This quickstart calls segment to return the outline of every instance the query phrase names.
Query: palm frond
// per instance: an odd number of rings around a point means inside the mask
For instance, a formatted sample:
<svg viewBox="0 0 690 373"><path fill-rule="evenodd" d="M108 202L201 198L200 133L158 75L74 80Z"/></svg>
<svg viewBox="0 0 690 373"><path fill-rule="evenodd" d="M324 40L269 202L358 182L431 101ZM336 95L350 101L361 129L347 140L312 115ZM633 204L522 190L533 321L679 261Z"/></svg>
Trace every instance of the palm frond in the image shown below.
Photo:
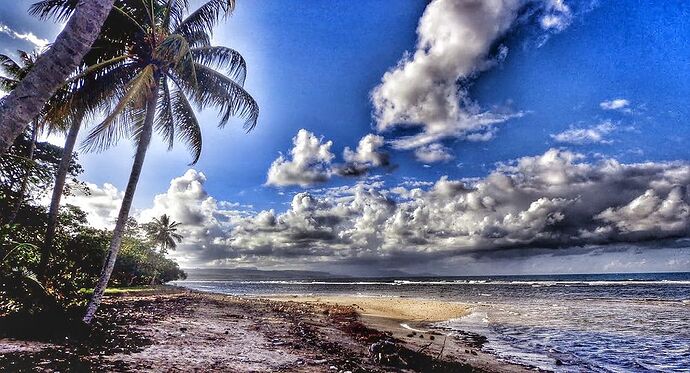
<svg viewBox="0 0 690 373"><path fill-rule="evenodd" d="M70 78L65 84L68 85L86 77L96 72L102 72L108 67L112 65L116 65L127 60L132 55L126 54L103 61L87 67Z"/></svg>
<svg viewBox="0 0 690 373"><path fill-rule="evenodd" d="M107 112L119 102L117 98L122 97L122 88L135 78L138 72L137 65L129 63L108 66L74 83L67 89L61 89L51 98L46 106L45 120L58 128L69 128L73 120L80 120L83 115L81 110L88 116L94 116L102 111Z"/></svg>
<svg viewBox="0 0 690 373"><path fill-rule="evenodd" d="M246 74L246 63L242 55L234 49L220 46L209 46L191 49L191 51L194 61L205 66L217 69L224 69L225 73L241 85L244 85Z"/></svg>
<svg viewBox="0 0 690 373"><path fill-rule="evenodd" d="M84 142L83 149L91 151L101 151L116 143L124 136L131 133L128 124L136 124L142 121L143 111L145 111L146 97L150 94L150 90L155 82L154 65L148 65L142 69L132 81L128 83L122 95L115 106L110 112L108 116L88 134Z"/></svg>
<svg viewBox="0 0 690 373"><path fill-rule="evenodd" d="M163 21L163 26L166 30L170 30L170 26L173 24L177 25L181 23L184 18L184 16L187 12L189 7L189 0L167 0L167 4L165 10Z"/></svg>
<svg viewBox="0 0 690 373"><path fill-rule="evenodd" d="M183 34L185 37L196 32L204 32L210 35L212 34L214 25L222 18L226 16L234 10L236 2L235 0L210 0L196 10L178 24L174 25L174 29L173 33Z"/></svg>
<svg viewBox="0 0 690 373"><path fill-rule="evenodd" d="M209 34L202 30L200 31L194 31L184 35L185 38L191 48L196 48L210 46L211 44L211 38Z"/></svg>
<svg viewBox="0 0 690 373"><path fill-rule="evenodd" d="M158 114L156 120L156 131L162 136L164 141L168 146L168 150L172 149L174 144L175 130L175 119L172 107L172 101L170 91L167 80L164 76L161 86L161 93L158 105Z"/></svg>
<svg viewBox="0 0 690 373"><path fill-rule="evenodd" d="M185 76L185 79L193 83L193 86L197 86L196 79L195 65L189 45L183 36L179 34L174 34L166 37L156 50L156 54L159 59L166 62L171 65L178 75Z"/></svg>
<svg viewBox="0 0 690 373"><path fill-rule="evenodd" d="M192 107L182 91L176 89L172 94L172 100L171 104L175 119L175 124L178 140L185 144L190 152L192 153L193 159L189 166L193 165L198 161L201 154L202 146L202 138L201 129Z"/></svg>
<svg viewBox="0 0 690 373"><path fill-rule="evenodd" d="M23 76L22 72L23 68L16 62L10 57L4 54L0 54L0 67L4 73L8 78L21 79Z"/></svg>
<svg viewBox="0 0 690 373"><path fill-rule="evenodd" d="M235 116L246 119L244 127L247 131L251 131L256 125L259 113L259 106L252 96L239 84L221 73L200 64L195 64L198 84L200 88L196 89L182 77L180 77L184 89L201 109L211 106L218 108L220 112L220 118L219 127L223 127L229 121L230 117Z"/></svg>
<svg viewBox="0 0 690 373"><path fill-rule="evenodd" d="M28 11L30 15L35 16L42 20L51 19L59 23L63 23L68 20L78 5L81 0L42 0L31 5Z"/></svg>
<svg viewBox="0 0 690 373"><path fill-rule="evenodd" d="M9 92L13 90L19 83L19 81L17 80L12 79L0 76L0 91L7 92Z"/></svg>

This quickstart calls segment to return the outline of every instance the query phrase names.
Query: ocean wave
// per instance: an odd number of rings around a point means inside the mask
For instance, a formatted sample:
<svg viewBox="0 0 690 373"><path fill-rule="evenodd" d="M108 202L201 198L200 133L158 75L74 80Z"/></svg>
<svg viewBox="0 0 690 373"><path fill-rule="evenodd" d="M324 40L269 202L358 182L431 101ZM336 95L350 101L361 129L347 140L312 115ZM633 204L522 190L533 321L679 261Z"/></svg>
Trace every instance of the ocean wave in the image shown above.
<svg viewBox="0 0 690 373"><path fill-rule="evenodd" d="M406 280L378 281L338 281L316 280L181 280L172 282L175 284L187 284L220 283L243 284L249 285L254 284L291 285L339 285L343 286L360 285L407 286L422 285L438 285L442 286L463 285L505 285L539 287L562 286L568 287L573 286L634 286L657 285L690 285L690 281L686 280L607 280L585 281L555 281L547 280L525 281L485 280L444 280L436 281L430 280L426 281Z"/></svg>

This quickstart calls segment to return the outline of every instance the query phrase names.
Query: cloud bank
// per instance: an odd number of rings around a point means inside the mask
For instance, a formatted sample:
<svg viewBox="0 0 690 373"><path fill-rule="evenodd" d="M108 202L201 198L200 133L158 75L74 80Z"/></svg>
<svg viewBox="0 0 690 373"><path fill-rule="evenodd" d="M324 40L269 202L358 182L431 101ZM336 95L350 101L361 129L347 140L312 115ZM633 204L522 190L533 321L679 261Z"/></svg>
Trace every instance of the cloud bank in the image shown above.
<svg viewBox="0 0 690 373"><path fill-rule="evenodd" d="M524 257L546 252L556 255L579 254L610 245L659 245L664 242L681 246L690 233L690 165L679 162L623 164L613 159L605 159L592 163L578 153L552 149L541 155L521 158L509 164L502 164L484 178L457 181L444 176L431 184L409 180L395 186L386 186L378 177L362 180L354 185L296 193L286 211L265 210L256 212L250 207L215 200L204 191L205 175L193 170L172 181L167 192L155 197L153 207L140 213L141 221L166 212L182 224L185 238L176 255L188 264L209 265L259 264L263 265L333 263L364 265L374 263L381 267L400 267L443 259ZM112 216L104 210L95 209L101 216ZM109 193L115 200L119 193Z"/></svg>

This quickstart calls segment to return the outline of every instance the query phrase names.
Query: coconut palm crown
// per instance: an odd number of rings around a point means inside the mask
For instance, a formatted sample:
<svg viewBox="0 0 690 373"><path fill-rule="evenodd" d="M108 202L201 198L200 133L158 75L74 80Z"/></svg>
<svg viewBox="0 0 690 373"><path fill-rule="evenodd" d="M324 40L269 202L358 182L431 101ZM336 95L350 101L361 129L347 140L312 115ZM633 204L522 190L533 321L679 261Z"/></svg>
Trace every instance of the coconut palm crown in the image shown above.
<svg viewBox="0 0 690 373"><path fill-rule="evenodd" d="M223 127L233 116L244 117L246 130L250 130L256 125L259 111L258 104L243 87L246 73L246 64L241 54L230 48L210 45L212 30L216 23L234 10L235 0L210 0L190 14L188 0L117 0L99 36L84 60L88 65L67 82L79 86L86 76L93 78L90 97L84 105L91 109L99 108L106 118L93 128L86 138L83 147L88 150L103 151L127 136L137 139L144 123L147 99L152 93L157 96L155 129L172 149L175 138L187 145L193 156L192 165L198 161L202 147L201 129L191 104L200 110L212 106L218 108L220 115L219 127ZM79 0L44 0L33 5L29 12L43 19L50 18L60 21L67 19L78 4Z"/></svg>
<svg viewBox="0 0 690 373"><path fill-rule="evenodd" d="M150 236L151 240L160 247L162 253L165 253L169 250L174 250L184 237L177 232L180 223L171 220L167 214L163 214L159 218L155 218L149 223L145 224L145 229Z"/></svg>

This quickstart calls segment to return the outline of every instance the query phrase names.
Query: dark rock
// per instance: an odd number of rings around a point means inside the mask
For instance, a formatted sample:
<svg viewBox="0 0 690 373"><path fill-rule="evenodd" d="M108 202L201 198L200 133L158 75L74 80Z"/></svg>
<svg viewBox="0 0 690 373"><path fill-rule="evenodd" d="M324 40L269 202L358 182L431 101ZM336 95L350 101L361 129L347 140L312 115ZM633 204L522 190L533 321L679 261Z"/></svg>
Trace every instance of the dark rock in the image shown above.
<svg viewBox="0 0 690 373"><path fill-rule="evenodd" d="M563 364L563 363L560 359L556 359L555 364L558 366L562 366Z"/></svg>
<svg viewBox="0 0 690 373"><path fill-rule="evenodd" d="M431 340L435 340L435 338L432 334L431 336L429 336L430 341Z"/></svg>

